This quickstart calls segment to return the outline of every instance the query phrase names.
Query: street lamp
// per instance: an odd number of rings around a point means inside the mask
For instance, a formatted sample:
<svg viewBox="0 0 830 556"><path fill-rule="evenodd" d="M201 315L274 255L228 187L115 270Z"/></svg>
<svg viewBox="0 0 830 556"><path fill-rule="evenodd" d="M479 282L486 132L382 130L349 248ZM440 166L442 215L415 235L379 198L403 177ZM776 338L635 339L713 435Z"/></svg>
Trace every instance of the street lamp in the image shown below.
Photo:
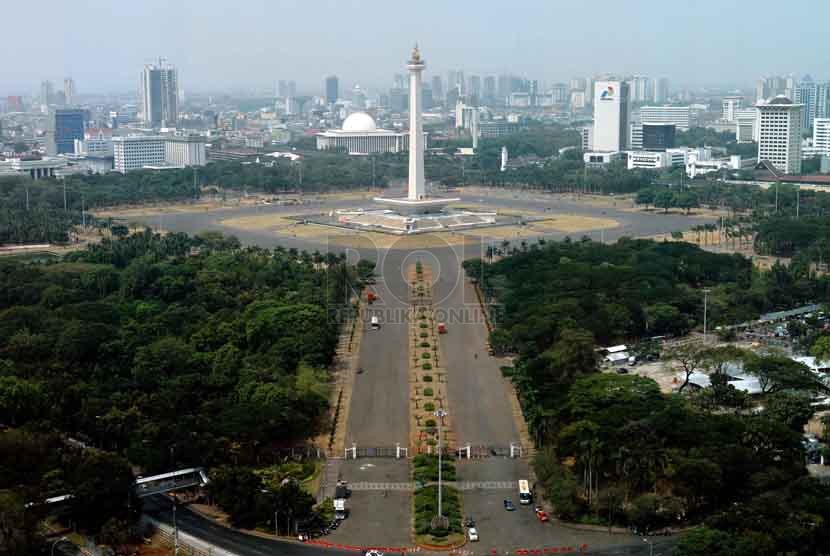
<svg viewBox="0 0 830 556"><path fill-rule="evenodd" d="M447 412L443 409L439 409L435 412L435 416L439 418L438 429L438 513L437 520L439 524L443 523L442 506L442 438L441 434L443 422L443 418L447 416Z"/></svg>
<svg viewBox="0 0 830 556"><path fill-rule="evenodd" d="M55 556L54 555L55 548L59 543L64 541L69 543L72 544L67 537L64 536L59 538L54 541L53 542L51 547L50 554L51 556Z"/></svg>
<svg viewBox="0 0 830 556"><path fill-rule="evenodd" d="M704 345L708 344L707 327L708 298L708 295L711 290L708 288L703 288L704 296L704 330L703 337L704 335L703 341Z"/></svg>
<svg viewBox="0 0 830 556"><path fill-rule="evenodd" d="M653 556L653 543L649 538L645 537L641 538L649 547L649 556Z"/></svg>

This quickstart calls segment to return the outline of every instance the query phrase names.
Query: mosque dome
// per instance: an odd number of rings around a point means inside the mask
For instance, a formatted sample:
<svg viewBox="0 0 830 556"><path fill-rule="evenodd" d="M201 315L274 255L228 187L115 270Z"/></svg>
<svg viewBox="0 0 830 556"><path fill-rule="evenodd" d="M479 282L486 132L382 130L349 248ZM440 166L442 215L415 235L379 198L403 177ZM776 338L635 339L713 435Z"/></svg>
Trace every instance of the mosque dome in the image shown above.
<svg viewBox="0 0 830 556"><path fill-rule="evenodd" d="M372 132L377 130L376 124L373 118L364 112L355 112L348 116L344 121L342 126L342 130L348 132Z"/></svg>

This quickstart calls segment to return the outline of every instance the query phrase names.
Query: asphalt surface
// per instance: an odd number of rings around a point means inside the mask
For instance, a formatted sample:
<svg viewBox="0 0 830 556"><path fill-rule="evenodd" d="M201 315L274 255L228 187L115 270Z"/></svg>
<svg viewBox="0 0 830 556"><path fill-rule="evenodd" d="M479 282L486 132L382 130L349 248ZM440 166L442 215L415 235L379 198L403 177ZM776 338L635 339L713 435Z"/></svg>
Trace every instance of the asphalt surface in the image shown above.
<svg viewBox="0 0 830 556"><path fill-rule="evenodd" d="M466 444L505 447L519 439L498 360L486 354L487 332L473 288L464 279L461 260L481 256L481 245L502 242L482 235L480 245L412 251L392 250L356 253L378 260L376 291L381 299L366 312L359 364L364 369L355 379L346 438L346 446L391 447L408 444L408 326L403 317L409 302L404 270L419 259L432 266L435 277L433 303L448 324L448 334L441 336L441 347L449 384L447 393L454 431L459 445ZM572 530L552 523L539 523L531 508L518 505L518 493L482 490L464 492L464 513L475 516L482 542L463 548L471 554L490 554L493 548L504 550L588 546L590 553L614 555L649 554L648 547L635 537ZM411 494L399 491L356 491L349 500L350 518L325 539L331 542L363 546L405 547L410 545ZM483 202L507 208L543 211L549 206L557 212L613 218L621 224L615 229L569 235L611 241L623 236L641 236L686 229L707 219L690 219L680 214L634 213L612 207L601 209L574 202L563 196L510 193L491 196L463 196L464 204ZM234 234L245 244L327 251L326 245L270 232L229 229L220 220L259 213L293 214L359 205L357 201L340 201L317 206L249 207L201 213L182 213L143 218L146 224L192 234L209 229ZM331 554L331 550L249 536L215 524L184 509L178 513L179 526L185 532L241 556L271 554L301 555ZM341 478L353 482L401 482L411 480L408 461L364 457L356 461L337 462ZM460 481L514 481L529 476L527 460L491 457L480 460L457 462ZM148 502L148 513L161 521L172 521L169 509ZM504 512L503 498L512 498L518 509L514 512ZM369 330L369 319L374 313L382 323L380 330ZM545 237L559 240L569 234L552 232ZM667 548L654 554L670 554Z"/></svg>

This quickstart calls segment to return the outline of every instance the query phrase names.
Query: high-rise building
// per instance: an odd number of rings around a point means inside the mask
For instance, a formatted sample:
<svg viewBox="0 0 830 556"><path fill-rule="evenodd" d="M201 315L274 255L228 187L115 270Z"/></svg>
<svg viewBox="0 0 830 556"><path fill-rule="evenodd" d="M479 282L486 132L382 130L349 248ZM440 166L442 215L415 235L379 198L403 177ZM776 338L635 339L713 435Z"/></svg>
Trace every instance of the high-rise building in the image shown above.
<svg viewBox="0 0 830 556"><path fill-rule="evenodd" d="M776 96L786 94L787 91L788 79L780 76L769 76L759 80L756 85L756 103Z"/></svg>
<svg viewBox="0 0 830 556"><path fill-rule="evenodd" d="M550 92L552 98L552 102L556 104L564 104L570 102L569 87L564 83L555 83L551 85Z"/></svg>
<svg viewBox="0 0 830 556"><path fill-rule="evenodd" d="M669 83L668 78L662 77L655 80L654 85L654 94L653 101L656 103L664 103L668 100L669 94Z"/></svg>
<svg viewBox="0 0 830 556"><path fill-rule="evenodd" d="M393 112L402 113L406 111L408 102L408 95L406 90L398 88L393 88L389 90L390 108Z"/></svg>
<svg viewBox="0 0 830 556"><path fill-rule="evenodd" d="M75 99L76 91L74 79L68 77L64 79L64 100L66 105L70 106L75 103Z"/></svg>
<svg viewBox="0 0 830 556"><path fill-rule="evenodd" d="M159 166L165 163L165 138L158 136L127 136L127 137L113 137L114 159L114 167L115 171L123 173L148 166Z"/></svg>
<svg viewBox="0 0 830 556"><path fill-rule="evenodd" d="M46 105L52 104L54 101L54 88L52 82L48 80L44 80L41 84L40 100L41 104Z"/></svg>
<svg viewBox="0 0 830 556"><path fill-rule="evenodd" d="M332 75L325 78L325 93L326 103L329 105L335 104L337 102L339 94L339 85L338 76Z"/></svg>
<svg viewBox="0 0 830 556"><path fill-rule="evenodd" d="M794 103L803 104L804 108L802 112L802 129L807 130L813 126L813 121L817 118L825 118L830 117L830 83L824 82L814 82L810 76L805 76L805 78L794 86Z"/></svg>
<svg viewBox="0 0 830 556"><path fill-rule="evenodd" d="M742 108L743 104L743 97L739 96L727 96L722 99L722 119L731 122L735 121L736 117L736 112Z"/></svg>
<svg viewBox="0 0 830 556"><path fill-rule="evenodd" d="M654 95L651 92L652 80L645 76L634 76L625 81L629 85L629 89L632 102L646 102Z"/></svg>
<svg viewBox="0 0 830 556"><path fill-rule="evenodd" d="M204 138L197 136L189 136L185 137L169 137L165 138L165 163L179 167L202 166L206 165L206 151Z"/></svg>
<svg viewBox="0 0 830 556"><path fill-rule="evenodd" d="M470 96L471 95L477 99L480 99L482 96L482 83L480 75L471 75L469 79L470 86L469 89Z"/></svg>
<svg viewBox="0 0 830 556"><path fill-rule="evenodd" d="M285 98L290 95L288 95L288 82L285 80L279 80L277 86L276 96L280 98Z"/></svg>
<svg viewBox="0 0 830 556"><path fill-rule="evenodd" d="M508 75L499 75L497 81L497 95L503 104L507 96L509 96L512 91L511 86L511 77Z"/></svg>
<svg viewBox="0 0 830 556"><path fill-rule="evenodd" d="M432 77L432 93L434 101L440 100L444 98L444 91L442 79L440 75L436 75Z"/></svg>
<svg viewBox="0 0 830 556"><path fill-rule="evenodd" d="M405 78L403 74L395 73L393 80L393 88L403 90L407 88L407 83Z"/></svg>
<svg viewBox="0 0 830 556"><path fill-rule="evenodd" d="M482 93L485 103L491 103L495 100L496 96L496 80L495 76L490 75L485 77L483 81L483 88Z"/></svg>
<svg viewBox="0 0 830 556"><path fill-rule="evenodd" d="M6 101L6 112L23 112L24 108L23 97L21 96L15 95L13 96L7 96Z"/></svg>
<svg viewBox="0 0 830 556"><path fill-rule="evenodd" d="M85 128L85 111L78 109L56 109L54 116L54 145L56 154L71 154L75 153L75 140L83 140Z"/></svg>
<svg viewBox="0 0 830 556"><path fill-rule="evenodd" d="M677 128L684 131L689 129L691 125L692 114L690 106L644 106L640 108L640 119L642 123L668 123L675 124Z"/></svg>
<svg viewBox="0 0 830 556"><path fill-rule="evenodd" d="M735 111L736 136L737 143L748 143L757 141L759 113L757 107L753 107L740 109Z"/></svg>
<svg viewBox="0 0 830 556"><path fill-rule="evenodd" d="M145 65L142 75L142 106L144 123L154 127L176 127L178 119L178 87L177 70L161 58L158 64L151 64Z"/></svg>
<svg viewBox="0 0 830 556"><path fill-rule="evenodd" d="M626 150L629 136L630 105L628 84L620 81L595 81L594 86L594 113L593 150L603 152L618 152Z"/></svg>
<svg viewBox="0 0 830 556"><path fill-rule="evenodd" d="M778 96L767 102L757 104L760 115L760 121L758 152L758 161L767 161L771 163L780 171L786 174L797 174L801 172L801 129L803 105L793 103L788 97Z"/></svg>
<svg viewBox="0 0 830 556"><path fill-rule="evenodd" d="M675 147L675 142L676 128L674 124L664 124L642 123L642 149L646 151L662 152Z"/></svg>
<svg viewBox="0 0 830 556"><path fill-rule="evenodd" d="M823 155L830 156L830 118L815 118L813 125L813 147L820 150Z"/></svg>

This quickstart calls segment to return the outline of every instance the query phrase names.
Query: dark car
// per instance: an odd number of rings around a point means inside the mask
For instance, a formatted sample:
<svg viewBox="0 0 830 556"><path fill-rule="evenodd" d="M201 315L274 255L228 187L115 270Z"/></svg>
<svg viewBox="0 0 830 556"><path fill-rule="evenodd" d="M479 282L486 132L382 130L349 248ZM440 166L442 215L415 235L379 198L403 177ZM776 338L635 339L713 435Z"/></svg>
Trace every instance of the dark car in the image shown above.
<svg viewBox="0 0 830 556"><path fill-rule="evenodd" d="M506 499L503 501L504 509L507 511L515 511L515 506L512 501Z"/></svg>
<svg viewBox="0 0 830 556"><path fill-rule="evenodd" d="M628 374L628 369L624 367L621 367L616 370L617 374Z"/></svg>
<svg viewBox="0 0 830 556"><path fill-rule="evenodd" d="M464 526L468 528L473 527L475 527L475 521L473 517L471 516L466 516L464 522Z"/></svg>

